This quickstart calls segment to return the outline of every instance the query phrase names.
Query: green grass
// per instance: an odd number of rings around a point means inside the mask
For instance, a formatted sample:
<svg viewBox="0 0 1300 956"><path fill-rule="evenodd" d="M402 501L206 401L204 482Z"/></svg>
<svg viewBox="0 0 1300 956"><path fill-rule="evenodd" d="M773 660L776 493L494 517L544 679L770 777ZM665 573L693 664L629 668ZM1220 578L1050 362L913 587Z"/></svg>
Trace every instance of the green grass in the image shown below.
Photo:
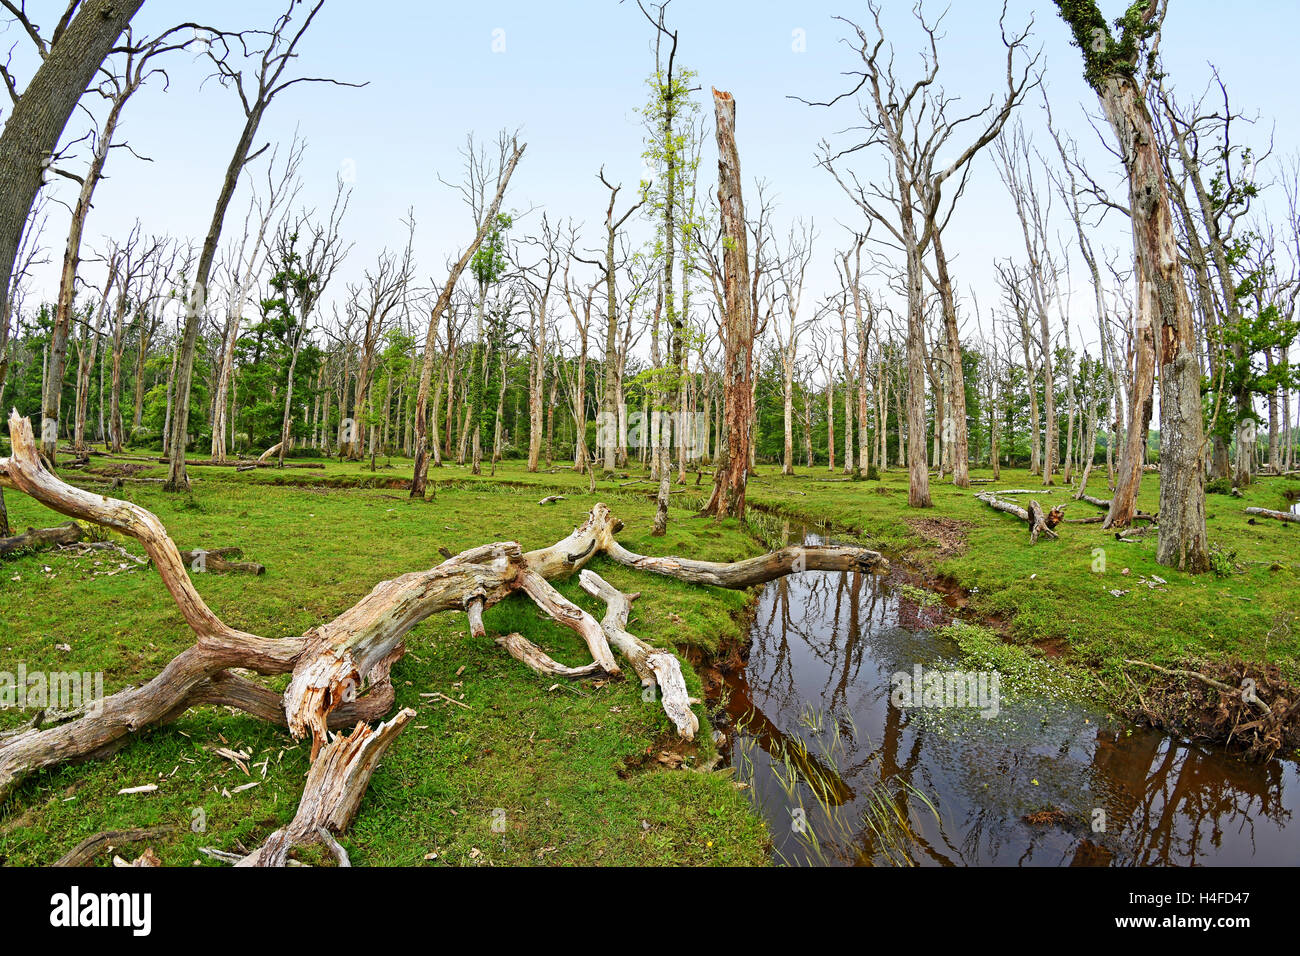
<svg viewBox="0 0 1300 956"><path fill-rule="evenodd" d="M463 615L443 614L424 623L407 638L408 654L392 670L399 706L412 706L419 714L397 740L373 779L354 827L342 840L357 864L755 864L768 862L768 839L762 823L726 775L664 769L652 759L672 727L657 704L643 702L637 680L557 682L537 677L486 639L470 639ZM213 469L200 470L192 497L167 496L156 485L130 484L123 493L160 516L182 549L236 544L268 568L265 576L194 574L199 592L229 625L268 636L293 636L342 612L384 578L440 563L439 546L455 551L493 540L519 540L526 549L550 544L569 533L596 499L583 492L543 508L533 492L487 484L440 492L435 503L417 504L373 490L282 487ZM107 760L39 773L24 783L0 809L0 856L6 864L49 864L85 836L107 829L174 823L179 832L153 843L165 864L188 865L200 857L199 846L249 850L293 816L307 767L308 744L242 714L210 709L189 712L173 726L151 730ZM152 569L106 574L118 561L44 553L8 559L0 569L0 663L0 669L103 671L107 693L151 677L192 638ZM708 648L743 634L738 618L748 595L653 578L598 559L590 565L618 586L644 593L635 604L630 629L654 644ZM650 539L651 504L626 496L612 505L628 525L620 539L635 550L730 558L756 553L757 545L733 524L714 525L676 511L667 538ZM510 599L485 614L489 634L518 630L566 663L590 659L579 638L545 620L527 599ZM6 497L14 526L46 526L64 520L12 491ZM251 753L251 777L212 751L219 746ZM599 614L603 608L570 580L557 583L568 598ZM688 767L713 754L703 707L701 745ZM155 793L118 795L119 788L158 783ZM455 697L469 709L419 695L436 691ZM22 713L0 710L0 727L21 722ZM190 830L200 807L206 819L204 833ZM688 685L698 695L700 679L685 665ZM504 833L492 830L496 811L504 811Z"/></svg>

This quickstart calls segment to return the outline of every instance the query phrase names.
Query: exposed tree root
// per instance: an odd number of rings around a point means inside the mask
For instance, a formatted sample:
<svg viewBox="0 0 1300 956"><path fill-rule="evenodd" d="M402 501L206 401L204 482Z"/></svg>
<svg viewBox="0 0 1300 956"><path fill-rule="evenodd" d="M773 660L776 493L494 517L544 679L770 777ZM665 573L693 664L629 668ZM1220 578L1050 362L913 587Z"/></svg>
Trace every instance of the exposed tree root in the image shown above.
<svg viewBox="0 0 1300 956"><path fill-rule="evenodd" d="M1248 756L1269 760L1280 750L1300 747L1300 690L1283 679L1275 665L1248 665L1242 662L1219 662L1207 665L1200 671L1187 668L1169 668L1139 660L1125 660L1125 664L1143 667L1165 677L1148 687L1146 698L1138 691L1138 698L1148 722L1156 726L1216 741L1244 750Z"/></svg>
<svg viewBox="0 0 1300 956"><path fill-rule="evenodd" d="M625 631L632 597L623 594L589 571L582 585L608 605L603 624L559 593L547 580L576 573L597 553L619 563L689 582L742 589L800 570L887 570L888 564L877 552L849 547L793 547L733 564L637 555L614 540L623 525L600 503L570 535L550 547L526 552L515 542L492 543L464 551L433 568L384 581L343 614L296 637L271 639L229 628L201 599L186 570L195 553L181 554L156 516L133 504L66 485L40 463L29 422L14 412L9 420L13 457L0 460L0 487L16 489L69 517L93 522L139 540L196 639L147 684L122 690L80 712L38 718L27 728L0 736L0 800L34 771L68 761L107 756L145 727L167 724L193 706L229 706L286 726L295 737L313 734L312 765L297 816L251 855L238 861L243 865L286 865L293 847L321 842L345 865L348 859L333 837L350 825L375 766L414 712L406 709L374 728L368 723L388 713L394 698L388 670L404 651L404 638L411 629L434 613L452 610L467 612L472 633L483 635L482 610L516 593L524 593L558 623L582 635L594 660L589 665L565 668L518 634L496 638L512 655L547 676L619 675L610 644L626 655L643 682L655 682L665 710L683 737L698 731L677 660ZM292 673L283 696L229 671L236 667L267 675ZM329 736L332 728L355 726L348 736Z"/></svg>

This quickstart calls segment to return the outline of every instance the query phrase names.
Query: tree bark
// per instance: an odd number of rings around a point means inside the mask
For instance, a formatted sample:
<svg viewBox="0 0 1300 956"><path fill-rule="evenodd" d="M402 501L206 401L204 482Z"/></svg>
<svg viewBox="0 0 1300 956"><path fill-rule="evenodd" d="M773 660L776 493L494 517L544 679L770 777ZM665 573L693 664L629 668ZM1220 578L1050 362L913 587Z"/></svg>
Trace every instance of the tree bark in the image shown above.
<svg viewBox="0 0 1300 956"><path fill-rule="evenodd" d="M719 159L718 200L724 238L725 355L722 379L724 391L724 422L727 438L725 451L716 466L713 491L702 512L718 517L744 518L746 485L750 457L749 424L753 409L752 376L752 357L755 329L752 311L746 225L742 198L740 164L734 129L736 104L730 93L714 89L715 120Z"/></svg>

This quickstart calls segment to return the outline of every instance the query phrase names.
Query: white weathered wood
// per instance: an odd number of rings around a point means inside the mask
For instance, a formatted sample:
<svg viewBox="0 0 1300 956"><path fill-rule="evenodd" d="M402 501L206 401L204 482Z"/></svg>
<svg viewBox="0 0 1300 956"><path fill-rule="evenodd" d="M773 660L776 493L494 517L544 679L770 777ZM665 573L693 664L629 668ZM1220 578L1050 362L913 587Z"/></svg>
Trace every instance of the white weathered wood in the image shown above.
<svg viewBox="0 0 1300 956"><path fill-rule="evenodd" d="M1244 509L1244 513L1251 515L1262 516L1284 522L1300 522L1300 516L1289 512L1278 511L1259 507L1249 507Z"/></svg>
<svg viewBox="0 0 1300 956"><path fill-rule="evenodd" d="M627 631L632 602L640 593L624 594L589 568L580 572L580 584L587 593L604 601L608 607L601 626L610 644L627 657L645 687L657 687L661 705L682 738L693 739L699 728L698 719L691 709L689 695L679 661L673 654L650 645Z"/></svg>

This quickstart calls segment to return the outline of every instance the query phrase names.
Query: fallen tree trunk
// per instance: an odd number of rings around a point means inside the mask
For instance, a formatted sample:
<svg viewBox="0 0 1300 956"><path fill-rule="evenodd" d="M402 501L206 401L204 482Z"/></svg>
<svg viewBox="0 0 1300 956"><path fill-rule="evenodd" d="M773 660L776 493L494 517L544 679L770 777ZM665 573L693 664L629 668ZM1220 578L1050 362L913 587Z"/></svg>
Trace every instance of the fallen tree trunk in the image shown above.
<svg viewBox="0 0 1300 956"><path fill-rule="evenodd" d="M257 462L259 463L265 463L272 456L278 453L283 443L284 442L278 442L267 449L258 457Z"/></svg>
<svg viewBox="0 0 1300 956"><path fill-rule="evenodd" d="M29 528L25 533L0 539L0 557L27 551L51 549L58 546L71 544L84 540L85 530L74 521L70 521L65 524L50 528L38 529Z"/></svg>
<svg viewBox="0 0 1300 956"><path fill-rule="evenodd" d="M1245 514L1265 517L1288 523L1295 522L1300 522L1300 516L1289 512L1279 511L1257 507L1249 507L1244 509ZM0 554L4 553L0 544Z"/></svg>
<svg viewBox="0 0 1300 956"><path fill-rule="evenodd" d="M1025 521L1030 531L1031 544L1036 544L1039 534L1045 534L1054 539L1058 539L1059 535L1053 530L1064 518L1065 506L1059 506L1049 511L1044 511L1041 505L1035 500L1030 501L1027 508L1023 508L1016 504L998 499L990 492L978 494L977 498L996 510L1011 514Z"/></svg>
<svg viewBox="0 0 1300 956"><path fill-rule="evenodd" d="M239 547L221 547L210 549L197 549L181 552L181 559L194 571L219 573L228 572L237 572L261 575L265 573L265 567L259 563L227 560L233 557L242 557L243 553Z"/></svg>
<svg viewBox="0 0 1300 956"><path fill-rule="evenodd" d="M1111 500L1107 499L1102 499L1078 492L1075 496L1075 500L1081 500L1107 510L1111 509ZM1144 520L1149 521L1152 525L1157 524L1158 515L1146 513L1135 508L1133 515L1131 520Z"/></svg>
<svg viewBox="0 0 1300 956"><path fill-rule="evenodd" d="M332 835L350 824L375 764L409 719L407 710L374 729L368 723L393 705L389 668L402 653L407 632L433 613L450 610L467 612L472 632L482 634L482 610L517 593L525 594L556 620L582 635L592 653L593 664L568 670L571 674L620 673L608 645L623 646L638 673L648 669L664 691L675 682L666 655L625 634L624 603L610 594L605 626L558 593L546 580L578 572L594 555L604 553L619 563L690 582L742 589L793 572L807 570L886 570L889 564L874 550L841 547L786 548L772 554L731 563L639 555L622 548L613 537L623 528L605 504L597 504L571 535L549 547L525 553L516 542L491 543L452 556L438 566L378 583L367 596L332 620L295 637L269 639L229 627L206 605L187 574L185 560L156 516L134 504L97 495L62 482L39 461L30 422L14 413L9 420L13 457L0 460L0 486L21 491L57 512L110 528L140 541L197 641L174 658L153 681L112 694L83 713L63 715L56 726L35 725L0 737L0 800L34 771L70 760L107 756L146 727L169 723L194 705L227 705L285 725L296 738L313 734L312 767L297 817L241 863L282 866L291 848L315 841L341 853ZM291 673L289 685L280 699L257 683L228 673L236 667L267 675ZM699 724L693 714L668 712L681 731L694 733ZM349 736L330 738L330 729L360 721ZM529 643L512 634L502 644ZM598 578L589 582L606 598Z"/></svg>
<svg viewBox="0 0 1300 956"><path fill-rule="evenodd" d="M126 844L143 842L174 832L176 827L164 825L152 827L105 831L84 839L74 848L53 864L57 867L80 867L88 865L103 852L115 849Z"/></svg>
<svg viewBox="0 0 1300 956"><path fill-rule="evenodd" d="M316 462L286 462L282 466L277 462L271 462L262 457L256 460L248 459L224 460L200 460L192 462L186 461L187 467L191 465L202 467L234 468L238 471L250 470L258 468L313 469L322 470L326 469L324 463ZM272 448L267 453L274 454L276 449ZM159 459L161 463L167 459Z"/></svg>

